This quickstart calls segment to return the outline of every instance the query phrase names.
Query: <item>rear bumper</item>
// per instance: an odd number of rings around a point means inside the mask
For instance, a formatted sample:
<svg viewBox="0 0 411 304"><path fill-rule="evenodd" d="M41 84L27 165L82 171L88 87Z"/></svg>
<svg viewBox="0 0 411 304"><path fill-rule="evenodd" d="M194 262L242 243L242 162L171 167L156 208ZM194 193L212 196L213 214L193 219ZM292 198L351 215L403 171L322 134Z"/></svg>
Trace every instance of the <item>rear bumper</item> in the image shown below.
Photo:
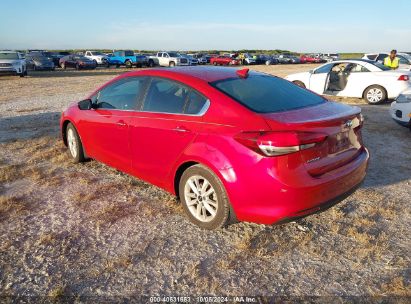
<svg viewBox="0 0 411 304"><path fill-rule="evenodd" d="M249 172L237 173L237 185L225 185L238 220L253 222L264 224L272 224L286 222L294 219L303 217L326 209L334 205L342 200L352 193L361 183L365 177L368 165L369 155L368 150L364 148L358 157L348 164L342 167L329 172L318 178L309 177L298 171L289 171L290 174L284 178L268 170L258 170L252 174ZM284 166L283 170L289 170L290 168ZM249 175L244 178L244 174Z"/></svg>

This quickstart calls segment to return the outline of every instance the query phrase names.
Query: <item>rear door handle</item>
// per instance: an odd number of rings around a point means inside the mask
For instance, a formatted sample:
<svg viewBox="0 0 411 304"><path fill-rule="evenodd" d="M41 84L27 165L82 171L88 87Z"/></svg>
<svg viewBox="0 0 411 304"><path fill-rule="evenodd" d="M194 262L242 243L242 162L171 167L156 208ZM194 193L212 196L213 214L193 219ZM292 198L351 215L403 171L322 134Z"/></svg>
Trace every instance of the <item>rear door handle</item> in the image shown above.
<svg viewBox="0 0 411 304"><path fill-rule="evenodd" d="M173 131L184 133L190 132L191 131L185 128L186 127L179 126L175 128L174 127Z"/></svg>
<svg viewBox="0 0 411 304"><path fill-rule="evenodd" d="M116 124L119 126L126 126L127 124L123 121L118 121Z"/></svg>

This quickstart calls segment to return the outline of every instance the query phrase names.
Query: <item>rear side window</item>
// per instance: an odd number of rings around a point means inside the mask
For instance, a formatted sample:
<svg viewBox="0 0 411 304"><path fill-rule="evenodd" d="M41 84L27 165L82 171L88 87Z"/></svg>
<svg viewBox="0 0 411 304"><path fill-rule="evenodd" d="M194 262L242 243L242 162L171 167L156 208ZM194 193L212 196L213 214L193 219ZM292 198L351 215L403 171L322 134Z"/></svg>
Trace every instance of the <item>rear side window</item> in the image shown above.
<svg viewBox="0 0 411 304"><path fill-rule="evenodd" d="M211 85L253 111L259 113L268 113L286 111L320 104L326 102L325 99L305 89L299 87L286 80L280 78L267 75L255 74L251 74L246 78L232 78L218 81L211 83Z"/></svg>
<svg viewBox="0 0 411 304"><path fill-rule="evenodd" d="M192 90L191 90L188 96L187 101L185 108L184 113L192 115L199 114L200 112L204 107L207 101L207 99L203 96L196 92Z"/></svg>
<svg viewBox="0 0 411 304"><path fill-rule="evenodd" d="M143 89L144 82L146 78L142 77L131 77L124 79L120 80L104 88L97 94L96 103L96 107L102 109L135 110L138 100L138 98L141 93Z"/></svg>
<svg viewBox="0 0 411 304"><path fill-rule="evenodd" d="M175 81L159 78L153 78L145 98L143 107L143 111L150 112L182 114L187 114L194 115L199 114L207 102L207 100L204 96L192 89Z"/></svg>

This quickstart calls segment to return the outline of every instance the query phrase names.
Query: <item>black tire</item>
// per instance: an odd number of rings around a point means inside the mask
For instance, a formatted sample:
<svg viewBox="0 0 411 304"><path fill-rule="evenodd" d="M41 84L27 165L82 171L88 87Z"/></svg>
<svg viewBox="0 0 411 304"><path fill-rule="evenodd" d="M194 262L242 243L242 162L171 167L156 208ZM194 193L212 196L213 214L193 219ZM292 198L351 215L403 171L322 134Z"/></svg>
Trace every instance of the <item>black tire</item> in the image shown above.
<svg viewBox="0 0 411 304"><path fill-rule="evenodd" d="M75 68L76 70L80 70L80 66L77 62Z"/></svg>
<svg viewBox="0 0 411 304"><path fill-rule="evenodd" d="M175 67L175 63L176 62L173 61L169 62L169 67Z"/></svg>
<svg viewBox="0 0 411 304"><path fill-rule="evenodd" d="M155 61L150 59L148 63L149 68L150 67L154 67L155 66L154 62Z"/></svg>
<svg viewBox="0 0 411 304"><path fill-rule="evenodd" d="M305 88L306 88L305 84L303 82L297 80L292 82L294 83L294 84L300 87Z"/></svg>
<svg viewBox="0 0 411 304"><path fill-rule="evenodd" d="M204 166L200 165L194 165L185 170L180 179L179 188L180 199L184 209L190 221L201 228L210 230L217 229L227 226L234 218L230 203L224 187L220 180L211 170ZM184 192L187 181L194 176L200 176L206 179L213 188L217 199L217 210L213 219L207 222L198 220L190 211L185 198Z"/></svg>
<svg viewBox="0 0 411 304"><path fill-rule="evenodd" d="M118 64L116 64L116 68L120 68L120 65Z"/></svg>
<svg viewBox="0 0 411 304"><path fill-rule="evenodd" d="M385 89L381 86L377 85L372 85L367 88L364 92L363 97L369 104L379 104L387 100L387 93Z"/></svg>
<svg viewBox="0 0 411 304"><path fill-rule="evenodd" d="M125 60L125 64L126 68L132 68L132 62L129 60L127 60L126 62Z"/></svg>
<svg viewBox="0 0 411 304"><path fill-rule="evenodd" d="M98 64L96 60L93 60L93 61L95 64L97 68Z"/></svg>
<svg viewBox="0 0 411 304"><path fill-rule="evenodd" d="M75 128L70 122L67 126L66 131L66 140L69 153L73 159L74 163L78 163L83 162L86 160L84 153L84 151L81 140L76 129ZM73 155L73 154L70 148L69 135L70 132L73 132L74 138L76 142L76 155Z"/></svg>

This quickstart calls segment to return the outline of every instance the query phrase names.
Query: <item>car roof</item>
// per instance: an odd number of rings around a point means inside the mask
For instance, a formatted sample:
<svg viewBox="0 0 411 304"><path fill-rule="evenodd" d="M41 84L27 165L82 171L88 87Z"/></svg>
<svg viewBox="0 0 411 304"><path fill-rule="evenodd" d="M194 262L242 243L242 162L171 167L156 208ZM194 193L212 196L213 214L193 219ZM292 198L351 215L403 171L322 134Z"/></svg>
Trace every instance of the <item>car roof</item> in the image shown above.
<svg viewBox="0 0 411 304"><path fill-rule="evenodd" d="M360 62L369 63L374 65L375 63L375 61L366 59L345 59L347 60L340 59L342 60L337 60L330 63L334 63L351 62Z"/></svg>
<svg viewBox="0 0 411 304"><path fill-rule="evenodd" d="M208 82L212 82L224 79L239 77L235 72L239 69L228 67L219 67L209 66L205 67L193 66L185 66L183 67L163 68L159 68L149 69L126 73L127 76L147 75L148 76L171 76L169 77L178 76L186 76L196 78L203 81Z"/></svg>

